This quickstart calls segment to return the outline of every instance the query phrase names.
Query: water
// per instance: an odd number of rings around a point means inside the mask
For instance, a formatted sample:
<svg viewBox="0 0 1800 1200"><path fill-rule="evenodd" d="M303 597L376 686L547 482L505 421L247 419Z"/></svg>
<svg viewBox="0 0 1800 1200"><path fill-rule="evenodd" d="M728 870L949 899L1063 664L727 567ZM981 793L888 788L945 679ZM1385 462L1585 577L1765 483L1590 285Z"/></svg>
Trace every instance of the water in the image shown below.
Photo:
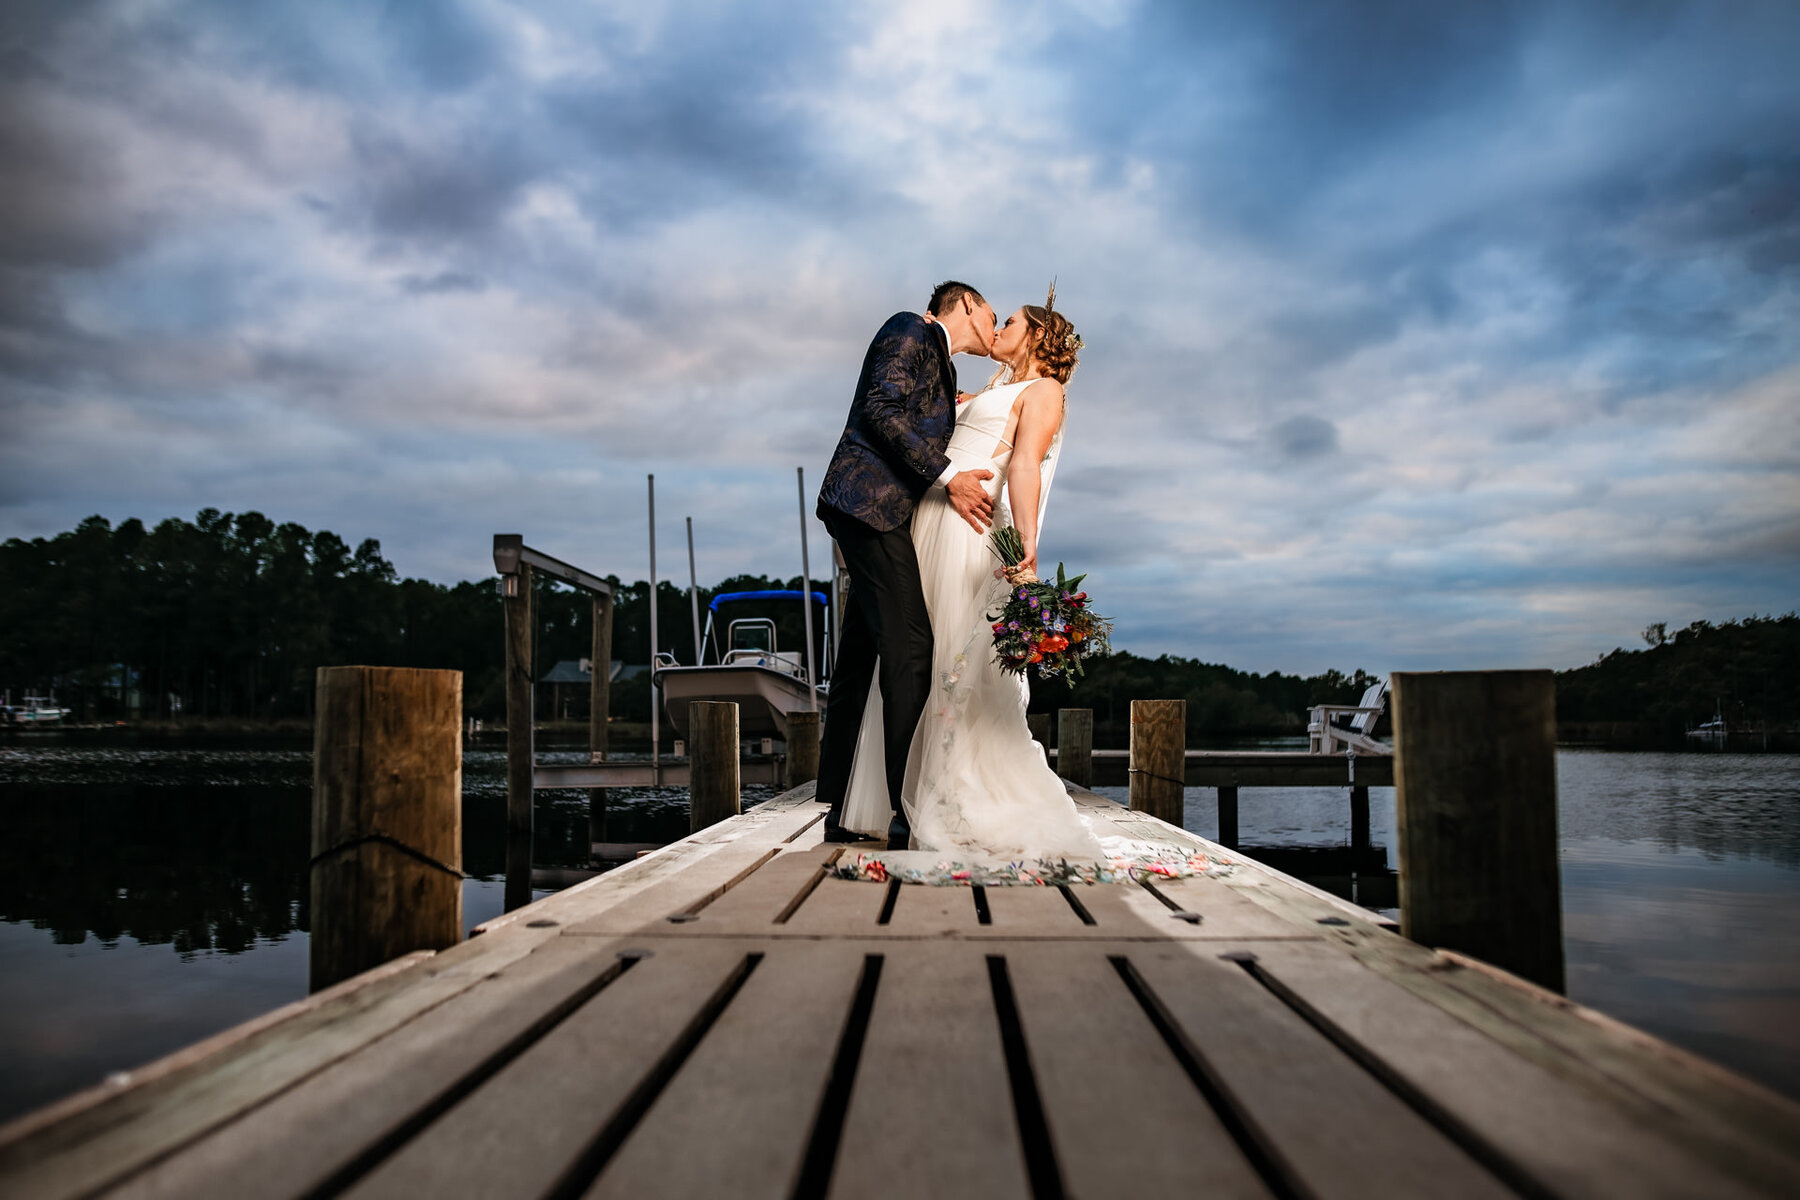
<svg viewBox="0 0 1800 1200"><path fill-rule="evenodd" d="M292 742L174 745L32 733L0 743L0 1121L305 995L307 970L310 746ZM1800 970L1784 914L1800 900L1800 755L1651 754L1569 749L1558 752L1569 995L1800 1098ZM1347 793L1329 789L1243 789L1239 833L1246 853L1379 910L1394 911L1392 790L1371 790L1371 852L1360 861L1350 854ZM471 927L503 909L505 757L496 743L471 747L465 761L465 923ZM613 792L607 836L616 841L667 841L687 832L684 792ZM585 793L540 793L534 859L544 865L581 863L587 834ZM1215 797L1210 789L1189 789L1185 824L1199 834L1216 835Z"/></svg>

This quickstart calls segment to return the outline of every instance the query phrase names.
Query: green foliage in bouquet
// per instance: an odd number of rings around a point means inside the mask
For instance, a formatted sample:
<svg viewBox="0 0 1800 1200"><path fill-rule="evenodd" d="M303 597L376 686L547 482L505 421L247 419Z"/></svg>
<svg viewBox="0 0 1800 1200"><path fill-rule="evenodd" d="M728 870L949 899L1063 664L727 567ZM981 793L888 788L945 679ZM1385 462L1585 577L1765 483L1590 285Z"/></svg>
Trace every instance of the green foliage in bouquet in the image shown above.
<svg viewBox="0 0 1800 1200"><path fill-rule="evenodd" d="M1040 678L1068 677L1071 681L1081 676L1083 659L1090 655L1108 653L1112 622L1088 608L1088 595L1078 589L1086 574L1067 577L1063 564L1058 563L1056 581L1028 580L1015 583L1001 612L987 615L992 624L997 662L1003 669L1019 675L1034 667ZM1026 557L1022 539L1016 527L996 528L991 537L991 545L1006 569L1016 568Z"/></svg>

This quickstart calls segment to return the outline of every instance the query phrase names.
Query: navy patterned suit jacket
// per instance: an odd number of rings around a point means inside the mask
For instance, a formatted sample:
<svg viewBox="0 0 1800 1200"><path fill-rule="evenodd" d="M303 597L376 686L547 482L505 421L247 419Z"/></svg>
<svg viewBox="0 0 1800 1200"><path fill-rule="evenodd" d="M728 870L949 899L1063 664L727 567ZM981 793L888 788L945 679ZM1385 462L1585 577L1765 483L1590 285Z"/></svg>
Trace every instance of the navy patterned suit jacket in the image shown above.
<svg viewBox="0 0 1800 1200"><path fill-rule="evenodd" d="M868 349L844 431L825 474L818 501L817 514L829 522L831 510L854 518L881 532L896 529L910 520L917 502L950 464L945 451L955 427L956 378L944 335L918 314L904 312L894 315L881 327Z"/></svg>

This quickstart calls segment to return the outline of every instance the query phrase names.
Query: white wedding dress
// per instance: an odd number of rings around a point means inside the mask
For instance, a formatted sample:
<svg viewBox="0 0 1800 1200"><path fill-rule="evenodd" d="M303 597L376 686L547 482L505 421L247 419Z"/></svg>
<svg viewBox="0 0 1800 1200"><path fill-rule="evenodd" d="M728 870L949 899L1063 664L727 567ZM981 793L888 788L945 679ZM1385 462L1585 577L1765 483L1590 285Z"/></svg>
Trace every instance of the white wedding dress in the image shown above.
<svg viewBox="0 0 1800 1200"><path fill-rule="evenodd" d="M979 534L954 511L944 490L933 488L917 507L911 529L934 636L932 690L911 747L902 798L913 833L913 849L970 859L1101 859L1121 850L1095 836L1027 728L1027 682L996 665L989 613L997 613L1009 593L987 534ZM1013 448L1004 440L1013 403L1031 380L991 388L965 402L946 453L958 470L990 469L995 525L1012 525L1011 508L1000 496ZM842 820L845 827L883 837L892 816L886 784L879 689L870 688ZM1042 462L1039 531L1064 436L1060 428Z"/></svg>

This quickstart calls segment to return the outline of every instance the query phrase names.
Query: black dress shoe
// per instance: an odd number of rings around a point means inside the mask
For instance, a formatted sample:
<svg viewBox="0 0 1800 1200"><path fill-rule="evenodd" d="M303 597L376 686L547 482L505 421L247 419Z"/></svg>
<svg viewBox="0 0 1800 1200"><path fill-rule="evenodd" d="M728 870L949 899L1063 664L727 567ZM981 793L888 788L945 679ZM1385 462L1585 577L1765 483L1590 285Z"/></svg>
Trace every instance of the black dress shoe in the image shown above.
<svg viewBox="0 0 1800 1200"><path fill-rule="evenodd" d="M864 835L849 829L834 821L827 819L824 826L823 841L827 843L852 843L866 840Z"/></svg>
<svg viewBox="0 0 1800 1200"><path fill-rule="evenodd" d="M888 831L888 847L889 852L909 850L911 838L910 826L904 813L897 812L893 815Z"/></svg>

